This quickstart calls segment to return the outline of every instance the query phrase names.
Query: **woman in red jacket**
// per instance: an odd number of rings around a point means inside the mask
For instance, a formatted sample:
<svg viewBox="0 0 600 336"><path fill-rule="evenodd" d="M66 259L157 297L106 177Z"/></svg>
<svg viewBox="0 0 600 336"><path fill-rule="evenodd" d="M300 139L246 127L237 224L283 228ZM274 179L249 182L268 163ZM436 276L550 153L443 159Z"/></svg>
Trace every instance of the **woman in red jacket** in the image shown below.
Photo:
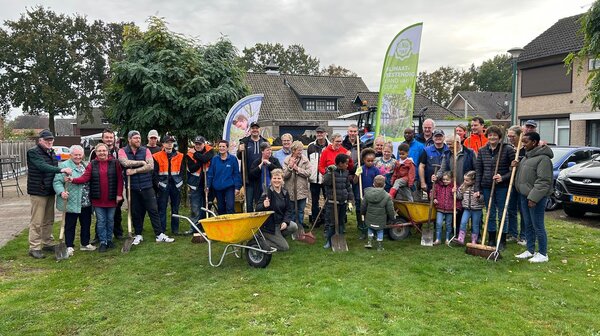
<svg viewBox="0 0 600 336"><path fill-rule="evenodd" d="M341 135L338 133L334 133L331 137L331 144L326 147L322 152L318 168L320 173L323 175L326 173L326 169L328 166L335 165L335 159L337 155L341 154L345 154L350 156L350 151L346 150L342 145L343 140ZM348 165L348 169L349 171L353 169L354 163L350 157Z"/></svg>
<svg viewBox="0 0 600 336"><path fill-rule="evenodd" d="M101 143L95 146L95 152L97 156L86 168L84 174L80 177L72 179L72 183L79 184L90 182L90 196L92 204L95 210L97 221L97 227L100 243L99 252L106 252L108 248L114 247L112 240L113 234L114 216L117 203L123 199L122 195L123 191L123 180L121 166L118 161L108 154L108 148L105 144Z"/></svg>

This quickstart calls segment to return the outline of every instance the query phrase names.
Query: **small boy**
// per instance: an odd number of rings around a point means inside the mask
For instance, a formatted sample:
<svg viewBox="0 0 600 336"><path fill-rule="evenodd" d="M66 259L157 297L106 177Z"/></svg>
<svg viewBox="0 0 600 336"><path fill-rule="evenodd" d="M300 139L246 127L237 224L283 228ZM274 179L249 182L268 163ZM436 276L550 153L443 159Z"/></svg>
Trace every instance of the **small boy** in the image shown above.
<svg viewBox="0 0 600 336"><path fill-rule="evenodd" d="M392 199L397 199L407 201L413 201L412 190L415 178L415 165L412 159L408 155L410 148L408 144L402 143L398 148L399 157L396 163L392 177L392 182L393 186L390 190L390 195Z"/></svg>
<svg viewBox="0 0 600 336"><path fill-rule="evenodd" d="M335 178L337 209L339 229L339 233L345 233L346 213L346 205L350 211L352 211L354 198L351 184L348 178L349 174L348 170L349 156L345 154L338 154L335 159L335 165L331 165L327 167L327 171L323 177L323 184L325 187L326 198L327 202L325 208L325 232L326 242L324 246L325 250L331 248L331 238L335 232L334 226L335 220L333 208L334 204L333 189L333 178Z"/></svg>
<svg viewBox="0 0 600 336"><path fill-rule="evenodd" d="M377 251L383 251L384 249L382 245L384 230L387 223L393 221L395 218L395 213L392 200L389 194L384 190L385 184L385 176L379 175L374 178L373 187L367 188L365 191L364 198L361 204L361 212L365 217L365 222L368 227L368 241L364 248L372 248L372 241L376 232L377 235Z"/></svg>

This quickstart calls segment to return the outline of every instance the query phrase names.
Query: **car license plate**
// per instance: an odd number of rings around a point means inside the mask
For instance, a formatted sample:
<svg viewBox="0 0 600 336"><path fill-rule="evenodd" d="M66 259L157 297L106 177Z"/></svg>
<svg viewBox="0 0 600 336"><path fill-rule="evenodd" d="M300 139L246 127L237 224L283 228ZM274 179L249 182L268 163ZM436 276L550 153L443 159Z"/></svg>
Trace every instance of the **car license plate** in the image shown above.
<svg viewBox="0 0 600 336"><path fill-rule="evenodd" d="M579 196L573 195L572 197L572 201L575 202L584 204L597 205L598 205L598 199L596 198Z"/></svg>

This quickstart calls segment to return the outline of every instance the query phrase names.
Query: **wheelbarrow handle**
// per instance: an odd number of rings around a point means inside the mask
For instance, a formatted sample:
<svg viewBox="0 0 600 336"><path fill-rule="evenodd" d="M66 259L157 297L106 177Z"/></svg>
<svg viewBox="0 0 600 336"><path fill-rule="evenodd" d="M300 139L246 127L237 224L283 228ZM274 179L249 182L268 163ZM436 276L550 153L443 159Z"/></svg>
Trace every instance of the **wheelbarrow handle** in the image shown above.
<svg viewBox="0 0 600 336"><path fill-rule="evenodd" d="M206 208L202 207L200 209L210 214L214 217L218 216L215 214L216 213Z"/></svg>

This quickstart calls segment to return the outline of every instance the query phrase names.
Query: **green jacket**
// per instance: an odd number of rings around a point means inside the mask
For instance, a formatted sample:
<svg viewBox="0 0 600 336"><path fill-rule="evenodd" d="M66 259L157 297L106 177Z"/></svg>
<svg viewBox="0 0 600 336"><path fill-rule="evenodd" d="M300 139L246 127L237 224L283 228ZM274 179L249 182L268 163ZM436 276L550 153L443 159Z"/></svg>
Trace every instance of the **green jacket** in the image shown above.
<svg viewBox="0 0 600 336"><path fill-rule="evenodd" d="M553 152L548 146L544 145L528 151L518 166L515 182L516 190L522 195L527 196L528 200L538 203L543 197L551 195L553 191L553 166L551 160L553 157Z"/></svg>
<svg viewBox="0 0 600 336"><path fill-rule="evenodd" d="M371 228L377 230L381 230L385 228L386 224L395 219L395 213L392 200L389 194L382 188L368 187L370 188L365 189L363 201L361 203L361 212L365 217L365 223Z"/></svg>
<svg viewBox="0 0 600 336"><path fill-rule="evenodd" d="M72 213L81 213L83 188L88 188L88 184L78 184L70 183L68 187L69 197L67 203L67 212ZM53 187L56 194L56 209L61 212L64 210L64 201L60 195L65 189L65 184L64 180L65 174L60 173L55 175L53 182ZM86 163L82 161L82 168L78 169L74 162L69 159L69 160L59 163L59 168L72 168L72 177L75 178L79 177L84 174Z"/></svg>

